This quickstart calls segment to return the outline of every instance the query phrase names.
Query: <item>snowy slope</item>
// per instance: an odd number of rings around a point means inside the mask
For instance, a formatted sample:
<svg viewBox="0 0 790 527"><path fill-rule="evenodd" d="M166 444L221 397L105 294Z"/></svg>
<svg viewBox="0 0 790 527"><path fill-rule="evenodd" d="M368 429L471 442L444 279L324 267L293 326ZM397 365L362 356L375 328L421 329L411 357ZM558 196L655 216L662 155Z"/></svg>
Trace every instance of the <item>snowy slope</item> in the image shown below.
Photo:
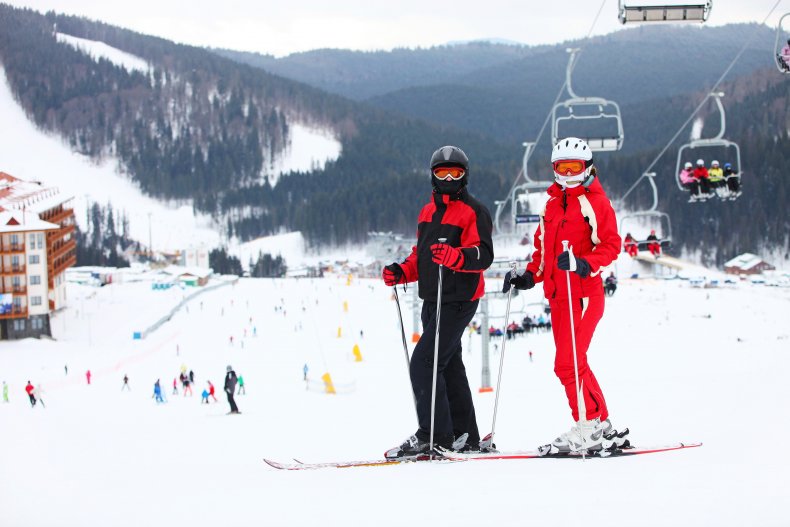
<svg viewBox="0 0 790 527"><path fill-rule="evenodd" d="M57 33L56 38L58 42L65 43L91 56L94 60L105 59L125 69L130 72L137 71L144 73L148 73L150 69L148 64L145 60L141 58L108 45L102 42L85 39L61 33Z"/></svg>
<svg viewBox="0 0 790 527"><path fill-rule="evenodd" d="M765 455L766 443L747 447L746 430L781 438L790 434L785 373L789 366L787 317L790 290L742 284L733 289L692 289L683 281L625 280L610 300L590 351L590 362L605 393L616 427L631 427L634 442L651 445L684 440L704 441L702 449L642 457L582 462L548 460L463 463L289 473L268 468L261 457L312 461L378 457L416 429L392 292L377 281L355 280L348 287L344 276L321 279L250 280L203 295L145 341L132 341L126 329L140 304L159 312L177 300L130 284L114 284L98 290L69 284L72 305L53 319L56 341L3 342L0 346L0 377L11 385L11 403L0 405L2 433L0 493L3 526L177 525L204 526L240 522L268 525L556 525L566 527L590 516L628 525L786 525L785 503L790 492L781 452ZM497 443L504 449L529 448L548 441L571 425L563 390L553 374L552 337L545 332L508 342L497 427ZM200 397L171 396L169 387L182 365L195 371L199 391L210 378L219 388L227 363L244 376L249 394L237 397L243 415L226 417L227 403L200 405ZM464 338L464 354L482 433L490 428L494 394L480 394L480 341L476 335ZM355 386L354 393L332 397L305 390L301 367L307 362L313 380L328 370L337 382ZM47 409L28 407L23 389L26 380L44 384ZM518 319L542 297L534 289L513 299L512 318ZM157 406L150 397L154 379L161 377L169 403ZM364 362L351 362L352 345L360 344ZM501 317L505 300L492 298L490 309ZM133 392L120 392L123 373L129 374ZM95 376L88 387L83 374L89 367ZM494 353L490 366L495 373L500 355ZM408 332L411 318L404 304Z"/></svg>

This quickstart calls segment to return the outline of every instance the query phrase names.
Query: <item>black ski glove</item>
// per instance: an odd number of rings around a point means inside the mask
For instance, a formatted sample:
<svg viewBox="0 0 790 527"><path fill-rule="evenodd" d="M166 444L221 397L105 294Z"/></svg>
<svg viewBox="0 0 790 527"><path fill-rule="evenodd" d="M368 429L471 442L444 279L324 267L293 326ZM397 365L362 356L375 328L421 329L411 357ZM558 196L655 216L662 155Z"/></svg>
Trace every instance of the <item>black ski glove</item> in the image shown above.
<svg viewBox="0 0 790 527"><path fill-rule="evenodd" d="M402 268L398 263L393 263L384 267L382 273L382 278L387 286L393 286L401 283L405 283L405 276Z"/></svg>
<svg viewBox="0 0 790 527"><path fill-rule="evenodd" d="M508 271L504 279L502 291L503 293L507 293L510 289L511 285L517 289L526 290L533 288L535 284L533 273L528 271L523 275L513 274L513 271Z"/></svg>
<svg viewBox="0 0 790 527"><path fill-rule="evenodd" d="M576 264L576 269L574 270L580 277L584 278L588 277L591 271L591 265L583 258L574 256ZM569 271L571 266L570 261L570 256L568 251L564 251L557 257L557 266L560 270Z"/></svg>

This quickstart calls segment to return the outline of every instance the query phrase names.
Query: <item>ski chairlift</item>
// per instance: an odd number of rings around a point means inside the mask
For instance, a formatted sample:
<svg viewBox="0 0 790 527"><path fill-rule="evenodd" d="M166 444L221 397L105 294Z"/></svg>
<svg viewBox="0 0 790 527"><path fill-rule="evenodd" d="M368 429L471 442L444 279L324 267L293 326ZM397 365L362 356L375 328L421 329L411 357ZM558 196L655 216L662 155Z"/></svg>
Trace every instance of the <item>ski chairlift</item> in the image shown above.
<svg viewBox="0 0 790 527"><path fill-rule="evenodd" d="M653 172L649 172L642 175L648 181L652 189L653 197L653 203L648 209L621 215L619 231L623 238L628 231L627 225L634 225L638 220L646 218L655 218L655 223L651 224L651 228L655 227L662 251L670 248L672 240L672 229L670 217L667 213L657 210L658 200L657 188L654 179L657 173ZM639 250L647 250L649 242L646 240L637 240Z"/></svg>
<svg viewBox="0 0 790 527"><path fill-rule="evenodd" d="M528 170L528 163L536 143L532 142L523 142L525 149L522 163L523 165L519 176L523 176L525 182L514 186L510 191L507 198L501 201L496 201L496 210L494 218L494 223L496 232L502 234L503 230L500 220L505 208L510 204L511 220L511 226L514 232L518 230L516 226L532 223L536 223L539 219L538 215L529 210L528 196L530 191L537 191L544 192L555 181L540 181L532 179L529 175Z"/></svg>
<svg viewBox="0 0 790 527"><path fill-rule="evenodd" d="M690 192L689 188L684 186L680 178L680 173L686 160L691 160L699 158L704 159L704 154L700 153L698 149L709 152L713 149L722 148L729 150L733 150L735 155L734 160L729 160L734 170L734 177L741 178L742 170L740 152L738 144L723 137L726 130L726 114L720 99L724 96L724 92L712 92L709 96L713 98L717 106L720 116L720 129L717 135L710 138L692 140L679 148L676 165L675 176L678 187L681 191ZM734 200L741 194L740 190L734 194L727 188L716 190L717 195L723 200ZM737 185L740 189L740 180Z"/></svg>
<svg viewBox="0 0 790 527"><path fill-rule="evenodd" d="M783 57L781 52L785 42L786 42L785 38L790 38L790 31L783 31L783 23L786 18L790 17L790 13L786 13L781 17L777 26L775 46L774 47L774 52L777 69L784 74L790 74L790 65ZM788 57L787 61L790 61L790 57Z"/></svg>
<svg viewBox="0 0 790 527"><path fill-rule="evenodd" d="M573 90L571 80L572 73L579 49L568 49L570 56L566 71L566 87L570 98L562 102L555 104L552 110L552 144L556 144L561 137L573 136L578 137L586 141L592 151L606 152L619 150L622 146L624 137L621 113L617 103L598 97L580 97ZM571 132L560 135L560 125L565 121L578 121L603 124L607 123L616 126L616 131L608 134L596 134Z"/></svg>
<svg viewBox="0 0 790 527"><path fill-rule="evenodd" d="M657 23L696 22L703 23L707 21L712 7L712 0L701 3L694 3L678 5L664 4L656 4L640 6L623 4L623 0L618 1L618 18L622 24L633 23Z"/></svg>

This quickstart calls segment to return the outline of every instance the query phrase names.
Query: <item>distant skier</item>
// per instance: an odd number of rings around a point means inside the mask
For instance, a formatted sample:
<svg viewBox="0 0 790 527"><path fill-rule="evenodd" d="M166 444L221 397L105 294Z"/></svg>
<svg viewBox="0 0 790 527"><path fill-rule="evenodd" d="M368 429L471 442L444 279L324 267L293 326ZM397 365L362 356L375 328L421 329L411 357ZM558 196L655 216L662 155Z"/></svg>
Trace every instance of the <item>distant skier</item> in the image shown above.
<svg viewBox="0 0 790 527"><path fill-rule="evenodd" d="M230 414L236 414L240 413L234 399L234 395L237 382L237 377L235 372L229 364L226 369L226 376L225 378L224 387L230 407Z"/></svg>
<svg viewBox="0 0 790 527"><path fill-rule="evenodd" d="M191 398L192 395L193 397L193 393L190 380L188 375L184 374L182 383L183 383L183 394L184 398L187 394L188 391Z"/></svg>
<svg viewBox="0 0 790 527"><path fill-rule="evenodd" d="M530 362L533 362L533 352L531 349L529 352L529 358Z"/></svg>
<svg viewBox="0 0 790 527"><path fill-rule="evenodd" d="M611 297L615 292L617 288L617 279L612 271L610 274L605 280L605 284L604 286L606 295Z"/></svg>
<svg viewBox="0 0 790 527"><path fill-rule="evenodd" d="M91 379L92 375L90 370L87 370L86 373L87 384L90 385L91 383Z"/></svg>
<svg viewBox="0 0 790 527"><path fill-rule="evenodd" d="M244 379L242 375L238 375L238 390L237 394L241 396L242 393L246 395L246 390L244 382Z"/></svg>
<svg viewBox="0 0 790 527"><path fill-rule="evenodd" d="M209 393L208 388L204 388L204 389L201 394L202 399L201 400L201 404L206 403L204 404L209 404L209 402L208 398L210 394Z"/></svg>
<svg viewBox="0 0 790 527"><path fill-rule="evenodd" d="M780 54L777 55L777 59L779 64L781 68L784 72L790 72L790 39L788 39L786 44L782 47Z"/></svg>
<svg viewBox="0 0 790 527"><path fill-rule="evenodd" d="M600 271L616 259L621 247L614 210L598 179L592 152L586 142L575 137L559 140L553 149L551 158L556 182L547 191L549 198L542 213L534 238L534 251L524 275L506 276L503 290L507 291L511 285L519 289L530 289L542 281L545 296L549 302L556 353L554 371L564 387L574 422L573 428L539 449L542 455L599 449L611 446L603 441L612 428L603 394L587 360L587 351L597 325L603 314L605 298ZM564 251L562 240L569 240L570 251ZM575 369L574 350L578 365L578 387ZM570 333L572 311L574 335ZM579 404L578 395L583 394L583 405ZM579 415L580 406L585 409L586 415Z"/></svg>
<svg viewBox="0 0 790 527"><path fill-rule="evenodd" d="M30 381L28 380L25 390L29 397L31 407L35 407L36 403L36 400L34 392L35 391L34 387Z"/></svg>
<svg viewBox="0 0 790 527"><path fill-rule="evenodd" d="M422 313L423 333L415 347L410 363L410 377L418 415L418 430L398 447L392 449L385 454L388 458L410 456L427 453L430 447L430 434L433 429L434 446L463 450L493 449L491 442L481 442L470 387L463 362L461 338L476 311L480 299L485 292L483 273L493 262L492 218L484 205L472 196L466 188L469 180L469 158L459 147L445 146L433 152L430 163L431 198L418 215L417 244L403 262L387 265L381 273L387 287L417 281L419 297L423 300ZM437 323L437 300L440 271L443 283L440 301L442 306L439 324L438 363L433 365ZM433 372L435 366L437 372L435 393L433 389ZM432 405L435 409L435 417L432 423Z"/></svg>
<svg viewBox="0 0 790 527"><path fill-rule="evenodd" d="M128 376L126 373L123 378L122 392L124 390L132 391L131 390L128 382L129 380Z"/></svg>
<svg viewBox="0 0 790 527"><path fill-rule="evenodd" d="M177 382L177 378L174 378L173 381L173 389L172 393L173 395L177 395L178 393Z"/></svg>
<svg viewBox="0 0 790 527"><path fill-rule="evenodd" d="M647 247L651 254L651 255L658 259L661 255L661 246L655 230L651 230L650 234L647 238L648 243Z"/></svg>
<svg viewBox="0 0 790 527"><path fill-rule="evenodd" d="M693 172L693 176L697 181L699 185L700 191L698 198L705 200L710 196L711 188L708 170L706 167L703 159L698 159L696 162L696 166Z"/></svg>
<svg viewBox="0 0 790 527"><path fill-rule="evenodd" d="M158 403L163 403L164 401L161 388L160 381L158 378L155 383L154 388L153 398L155 398L155 402Z"/></svg>
<svg viewBox="0 0 790 527"><path fill-rule="evenodd" d="M66 377L68 374L68 366L66 365L64 365L64 370Z"/></svg>
<svg viewBox="0 0 790 527"><path fill-rule="evenodd" d="M194 384L194 374L193 370L190 369L188 375L190 383Z"/></svg>
<svg viewBox="0 0 790 527"><path fill-rule="evenodd" d="M3 381L3 402L5 403L9 403L9 398L8 394L9 392L9 388L6 382L7 381Z"/></svg>
<svg viewBox="0 0 790 527"><path fill-rule="evenodd" d="M209 379L208 384L209 390L209 394L215 402L218 402L216 397L215 396L215 388L212 382Z"/></svg>
<svg viewBox="0 0 790 527"><path fill-rule="evenodd" d="M306 362L303 367L303 379L306 383L307 379L308 371L308 366Z"/></svg>
<svg viewBox="0 0 790 527"><path fill-rule="evenodd" d="M691 162L686 162L683 169L679 174L679 178L682 185L690 191L690 201L694 201L699 192L699 184L697 180L693 175L693 166Z"/></svg>
<svg viewBox="0 0 790 527"><path fill-rule="evenodd" d="M736 198L741 194L740 189L740 175L732 167L731 163L725 163L724 168L724 174L727 186L730 193L730 198L732 199Z"/></svg>

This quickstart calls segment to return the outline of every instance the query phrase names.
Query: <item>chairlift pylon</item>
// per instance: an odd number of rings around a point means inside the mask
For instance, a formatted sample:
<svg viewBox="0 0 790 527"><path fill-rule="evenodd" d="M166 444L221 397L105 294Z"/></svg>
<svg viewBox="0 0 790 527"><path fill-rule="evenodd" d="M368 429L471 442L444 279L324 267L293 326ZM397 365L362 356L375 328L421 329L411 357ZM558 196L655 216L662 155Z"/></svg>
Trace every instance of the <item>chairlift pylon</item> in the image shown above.
<svg viewBox="0 0 790 527"><path fill-rule="evenodd" d="M790 39L790 31L783 31L783 23L786 18L790 17L790 13L785 13L780 19L777 26L776 39L774 49L775 64L780 73L786 74L790 74L790 64L788 64L782 56L781 51L784 46L785 38Z"/></svg>
<svg viewBox="0 0 790 527"><path fill-rule="evenodd" d="M735 168L734 173L740 178L742 174L742 169L739 145L735 142L725 139L724 135L726 131L726 114L720 98L724 96L724 92L713 92L709 95L714 99L720 115L720 128L718 134L711 138L700 139L692 140L679 148L677 158L675 176L678 187L681 191L689 192L690 189L684 186L680 178L680 174L684 161L684 156L690 156L690 158L700 158L704 159L704 154L700 154L696 149L724 148L733 149L735 154L734 162L729 161ZM735 199L733 196L729 199Z"/></svg>
<svg viewBox="0 0 790 527"><path fill-rule="evenodd" d="M552 110L552 144L556 144L560 138L570 136L578 137L586 141L591 150L600 152L617 151L622 147L624 137L621 113L617 103L598 97L580 97L573 91L571 79L579 49L568 49L570 56L566 71L566 88L570 98L555 105ZM560 124L565 121L596 121L609 122L615 124L617 131L613 134L599 134L595 135L575 133L571 132L560 135Z"/></svg>
<svg viewBox="0 0 790 527"><path fill-rule="evenodd" d="M700 3L689 3L680 5L666 4L653 4L640 6L623 4L623 0L618 1L618 19L622 24L633 23L669 23L692 22L703 23L707 21L712 9L712 0Z"/></svg>

